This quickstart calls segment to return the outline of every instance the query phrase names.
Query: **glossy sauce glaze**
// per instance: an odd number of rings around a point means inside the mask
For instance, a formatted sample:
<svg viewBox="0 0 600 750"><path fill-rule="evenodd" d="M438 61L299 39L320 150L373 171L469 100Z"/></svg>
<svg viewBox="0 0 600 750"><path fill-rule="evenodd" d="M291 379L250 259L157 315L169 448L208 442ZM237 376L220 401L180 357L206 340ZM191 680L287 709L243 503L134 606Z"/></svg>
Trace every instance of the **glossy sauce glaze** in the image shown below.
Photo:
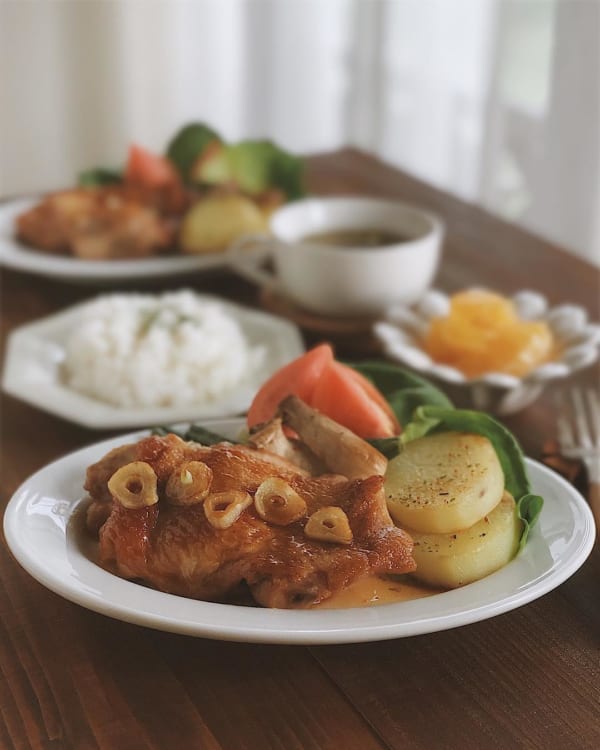
<svg viewBox="0 0 600 750"><path fill-rule="evenodd" d="M433 588L420 585L409 576L381 577L374 575L366 575L360 577L325 601L310 608L313 609L335 609L368 607L413 600L443 593L443 589ZM115 563L99 562L98 540L91 535L86 527L86 514L88 503L83 502L79 505L71 516L69 523L72 529L72 534L76 545L84 556L100 565L107 572L118 577L122 577ZM257 606L247 589L234 595L227 603L253 607ZM133 580L132 583L147 586L141 581Z"/></svg>
<svg viewBox="0 0 600 750"><path fill-rule="evenodd" d="M367 575L356 580L344 589L336 593L328 599L313 608L318 609L333 609L367 607L418 599L441 593L444 590L421 586L406 576L390 577L385 578L373 575Z"/></svg>

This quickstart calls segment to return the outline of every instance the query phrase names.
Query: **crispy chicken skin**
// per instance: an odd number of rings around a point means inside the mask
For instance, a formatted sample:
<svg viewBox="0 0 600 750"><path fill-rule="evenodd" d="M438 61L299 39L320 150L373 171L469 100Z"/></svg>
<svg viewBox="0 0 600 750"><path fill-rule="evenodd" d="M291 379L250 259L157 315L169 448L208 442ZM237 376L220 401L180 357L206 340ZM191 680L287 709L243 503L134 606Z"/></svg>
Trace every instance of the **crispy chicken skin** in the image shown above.
<svg viewBox="0 0 600 750"><path fill-rule="evenodd" d="M109 479L120 468L136 461L142 461L151 465L156 474L159 492L163 491L169 476L185 461L196 460L204 462L204 456L209 454L211 449L194 442L187 443L173 433L164 437L152 436L138 442L117 447L111 451L98 462L88 467L84 487L92 501L87 510L87 525L90 530L97 532L112 511L112 498L108 486ZM231 451L221 454L221 458L215 457L217 470L220 475L218 488L224 490L242 488L238 483L238 464L243 460L247 478L253 476L256 457L261 456L261 467L266 463L272 466L271 474L285 477L300 474L308 476L307 472L281 457L267 452L262 453L244 446L233 446L224 442L221 447L230 447ZM251 486L257 485L263 480L257 480Z"/></svg>
<svg viewBox="0 0 600 750"><path fill-rule="evenodd" d="M107 504L111 504L112 498L108 486L108 481L115 471L121 467L136 460L138 451L137 444L131 443L116 448L112 450L99 462L88 467L84 488L95 501Z"/></svg>
<svg viewBox="0 0 600 750"><path fill-rule="evenodd" d="M362 574L406 573L414 570L411 538L392 523L386 507L381 476L349 479L336 475L312 476L286 459L260 449L224 443L209 447L183 442L173 435L144 438L137 444L113 451L88 470L86 487L93 501L88 519L101 509L110 508L108 518L99 530L100 562L126 578L140 579L163 591L197 599L225 600L243 584L248 586L256 602L268 607L289 608L308 607L324 600ZM316 541L305 534L306 517L285 526L278 526L261 519L252 503L230 527L219 530L208 522L202 503L184 507L171 505L163 495L168 477L185 461L201 461L213 471L212 491L239 490L253 494L265 479L276 476L286 481L306 502L308 517L320 508L336 506L346 513L353 536L352 543L345 545ZM149 463L157 475L158 504L138 509L126 509L115 499L107 501L106 479L117 467L133 460Z"/></svg>
<svg viewBox="0 0 600 750"><path fill-rule="evenodd" d="M164 251L173 243L176 229L173 218L181 213L189 202L182 189L149 189L131 185L115 185L102 188L77 188L50 194L39 203L19 216L16 221L17 235L21 241L38 249L52 253L70 253L80 258L94 260L147 257Z"/></svg>

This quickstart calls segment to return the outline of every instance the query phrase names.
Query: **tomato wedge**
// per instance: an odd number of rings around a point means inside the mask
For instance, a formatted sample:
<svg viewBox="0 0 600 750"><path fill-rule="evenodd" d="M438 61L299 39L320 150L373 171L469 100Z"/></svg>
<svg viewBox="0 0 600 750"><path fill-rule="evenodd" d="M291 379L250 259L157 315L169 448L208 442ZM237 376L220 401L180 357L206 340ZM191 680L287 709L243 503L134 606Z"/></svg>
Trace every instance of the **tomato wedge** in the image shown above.
<svg viewBox="0 0 600 750"><path fill-rule="evenodd" d="M312 395L310 405L346 427L362 438L390 437L399 433L399 425L392 411L382 395L362 376L341 363L333 362L320 378Z"/></svg>
<svg viewBox="0 0 600 750"><path fill-rule="evenodd" d="M383 395L365 376L348 366L341 364L339 365L345 370L347 376L353 379L363 388L366 393L381 409L387 416L391 423L393 431L392 435L398 435L401 431L401 426L395 414L386 398Z"/></svg>
<svg viewBox="0 0 600 750"><path fill-rule="evenodd" d="M391 408L383 395L364 376L347 366L335 361L330 344L321 344L279 370L263 385L255 397L248 413L247 421L249 429L274 417L280 402L287 396L293 394L301 398L304 402L348 428L363 438L387 437L399 434L401 428Z"/></svg>
<svg viewBox="0 0 600 750"><path fill-rule="evenodd" d="M152 188L157 188L180 183L180 179L173 164L166 158L152 153L138 145L132 144L129 149L129 153L125 173L125 182Z"/></svg>
<svg viewBox="0 0 600 750"><path fill-rule="evenodd" d="M251 405L247 417L248 428L269 420L274 416L281 401L289 395L296 395L310 405L313 392L317 383L326 369L334 362L333 351L329 344L320 344L279 370L260 388Z"/></svg>

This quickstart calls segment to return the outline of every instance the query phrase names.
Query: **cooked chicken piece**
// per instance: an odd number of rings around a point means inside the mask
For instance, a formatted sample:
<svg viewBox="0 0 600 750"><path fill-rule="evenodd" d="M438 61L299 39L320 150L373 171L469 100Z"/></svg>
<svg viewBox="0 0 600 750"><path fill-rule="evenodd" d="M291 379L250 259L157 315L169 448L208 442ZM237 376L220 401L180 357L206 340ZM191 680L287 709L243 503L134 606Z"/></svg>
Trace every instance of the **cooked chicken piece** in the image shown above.
<svg viewBox="0 0 600 750"><path fill-rule="evenodd" d="M312 475L319 475L328 472L325 464L302 442L289 438L284 432L281 417L277 417L261 425L249 435L249 443L254 447L262 449L286 458L297 466L307 471Z"/></svg>
<svg viewBox="0 0 600 750"><path fill-rule="evenodd" d="M70 239L70 249L75 256L88 260L103 260L146 257L156 255L170 246L174 242L174 237L167 223L152 209L132 202L124 202L96 209L79 222Z"/></svg>
<svg viewBox="0 0 600 750"><path fill-rule="evenodd" d="M194 598L224 600L245 583L258 603L272 607L292 608L310 606L324 600L362 574L403 573L414 570L411 538L391 523L383 493L383 478L379 476L349 481L337 476L310 477L286 460L264 451L227 443L206 447L169 437L149 437L135 445L134 460L146 462L155 470L159 501L148 507L125 508L116 497L112 500L110 516L99 532L101 564L114 566L123 577L142 580L163 591ZM298 519L297 512L286 526L262 520L252 500L258 489L275 476L281 481L275 485L290 488L290 495L306 504L306 516ZM212 474L209 497L194 504L176 505L170 502L164 487L174 471L184 482L186 461L204 462ZM307 520L316 510L332 508L349 522L350 536L337 543L310 539L303 530ZM125 455L113 452L89 469L86 485L93 500L105 504L106 489L103 480ZM210 516L229 513L228 498L233 498L235 519L216 527ZM274 508L283 501L278 491L272 499Z"/></svg>
<svg viewBox="0 0 600 750"><path fill-rule="evenodd" d="M176 232L173 216L181 212L187 204L186 194L173 195L163 189L151 189L125 185L113 185L102 188L80 188L51 194L31 209L16 218L17 236L24 242L39 249L56 253L71 253L81 258L94 260L105 259L143 257L156 254L163 251L173 244Z"/></svg>
<svg viewBox="0 0 600 750"><path fill-rule="evenodd" d="M158 490L162 491L173 472L187 461L204 461L203 457L211 449L194 442L186 442L174 434L170 434L164 437L152 436L137 443L124 445L112 450L98 462L88 467L84 487L92 500L87 513L88 528L92 531L98 531L97 520L110 514L112 499L108 486L109 480L118 469L136 461L146 462L152 466L157 476ZM308 473L282 457L241 445L233 446L228 443L221 443L222 448L228 447L232 449L228 454L228 461L217 467L220 474L219 486L223 489L236 489L236 462L243 461L249 477L253 476L255 457L260 456L261 467L268 463L272 468L272 475L308 475ZM233 479L227 480L233 471Z"/></svg>
<svg viewBox="0 0 600 750"><path fill-rule="evenodd" d="M16 229L18 238L25 243L38 249L53 253L69 253L71 240L76 229L78 221L95 210L96 199L92 191L79 189L60 192L49 195L33 207L17 217L16 222Z"/></svg>
<svg viewBox="0 0 600 750"><path fill-rule="evenodd" d="M126 183L121 185L109 186L102 189L109 194L118 195L123 199L136 202L147 207L155 210L162 216L182 216L190 206L194 196L183 188L182 184L172 183L165 185L151 186Z"/></svg>
<svg viewBox="0 0 600 750"><path fill-rule="evenodd" d="M147 461L152 464L164 484L176 465L182 464L186 457L186 443L171 433L161 441L157 441L153 438L149 438L145 441L123 445L112 450L100 461L88 467L84 487L92 500L87 511L87 525L91 532L97 531L110 514L112 506L112 497L108 487L108 482L117 470L135 461Z"/></svg>
<svg viewBox="0 0 600 750"><path fill-rule="evenodd" d="M351 479L385 474L388 460L378 451L368 443L349 430L323 414L311 408L296 396L291 395L281 402L279 410L284 423L294 429L311 451L321 459L329 471L342 475Z"/></svg>
<svg viewBox="0 0 600 750"><path fill-rule="evenodd" d="M126 444L112 450L98 463L88 467L84 488L94 500L88 507L86 519L88 527L91 531L98 531L110 514L112 497L108 488L108 482L110 478L118 469L135 460L136 450L136 444Z"/></svg>

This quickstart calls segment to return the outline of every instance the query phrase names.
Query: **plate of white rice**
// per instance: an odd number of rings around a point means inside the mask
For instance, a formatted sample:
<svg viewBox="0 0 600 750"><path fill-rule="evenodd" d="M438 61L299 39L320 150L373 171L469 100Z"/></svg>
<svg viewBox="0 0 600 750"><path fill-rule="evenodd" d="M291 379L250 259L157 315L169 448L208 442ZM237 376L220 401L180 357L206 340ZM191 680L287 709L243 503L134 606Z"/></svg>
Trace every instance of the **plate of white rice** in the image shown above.
<svg viewBox="0 0 600 750"><path fill-rule="evenodd" d="M142 426L242 414L247 410L257 389L276 370L301 354L304 350L299 330L288 321L208 295L184 290L157 295L128 293L107 294L17 329L9 337L2 385L6 392L46 411L91 428L113 428Z"/></svg>

